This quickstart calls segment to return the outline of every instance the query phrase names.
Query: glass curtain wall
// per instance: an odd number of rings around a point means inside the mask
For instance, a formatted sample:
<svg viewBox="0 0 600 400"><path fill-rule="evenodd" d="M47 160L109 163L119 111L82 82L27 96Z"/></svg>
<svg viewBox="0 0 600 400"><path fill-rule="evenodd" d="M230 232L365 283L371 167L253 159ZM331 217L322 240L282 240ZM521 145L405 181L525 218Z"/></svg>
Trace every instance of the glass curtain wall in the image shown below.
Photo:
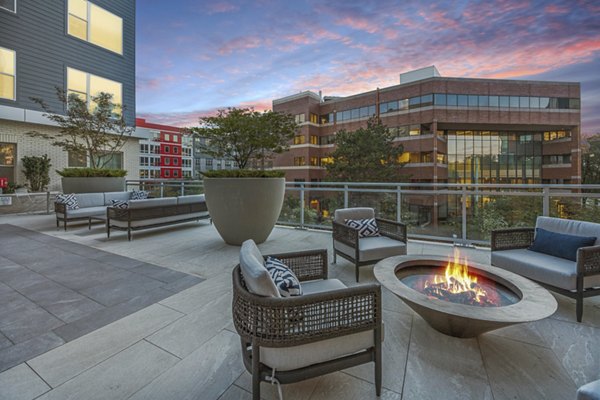
<svg viewBox="0 0 600 400"><path fill-rule="evenodd" d="M450 130L446 132L448 143L448 183L522 183L526 184L541 183L542 155L542 144L543 134L538 132L476 131L468 131Z"/></svg>

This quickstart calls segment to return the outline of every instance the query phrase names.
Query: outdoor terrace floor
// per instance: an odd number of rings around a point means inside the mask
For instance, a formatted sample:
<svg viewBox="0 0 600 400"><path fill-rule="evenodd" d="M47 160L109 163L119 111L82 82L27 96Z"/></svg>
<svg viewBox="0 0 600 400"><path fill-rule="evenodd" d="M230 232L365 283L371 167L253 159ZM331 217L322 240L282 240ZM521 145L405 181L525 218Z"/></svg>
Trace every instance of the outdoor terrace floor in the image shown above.
<svg viewBox="0 0 600 400"><path fill-rule="evenodd" d="M0 227L4 232L14 230L10 252L19 252L19 234L40 239L36 232L51 236L47 242L93 255L89 262L130 259L134 268L141 265L152 272L152 265L167 268L156 271L155 282L135 276L151 288L169 291L118 319L111 318L97 323L95 330L70 337L47 351L0 373L0 399L223 399L250 399L250 378L241 361L239 340L231 321L231 271L238 259L239 247L225 245L208 221L134 233L134 240L128 243L125 232L117 232L107 241L102 225L94 225L90 231L84 224L71 227L68 232L56 229L54 217L45 215L0 216ZM575 323L574 301L558 295L559 310L549 319L494 331L473 339L456 339L436 332L391 293L384 289L383 303L385 328L383 351L383 399L573 399L578 386L600 377L600 298L585 299L584 323ZM285 400L352 399L374 399L373 368L369 364L283 387ZM276 228L267 242L259 246L264 254L327 247L331 259L331 233ZM453 248L448 245L410 241L407 254L449 255ZM329 275L354 286L354 265L338 257L338 264L329 266ZM489 251L484 249L464 249L470 260L489 263ZM101 291L90 290L88 298L108 308L114 301L102 297ZM361 283L375 281L371 267L361 267ZM263 383L264 399L277 399L276 388ZM0 352L20 339L0 336ZM68 323L69 318L57 311L48 311L59 324ZM12 288L3 274L0 264L0 284L26 295L22 288ZM186 280L184 284L170 286L165 276ZM22 331L35 339L37 326ZM0 331L7 328L0 309ZM54 238L62 239L82 246L68 246ZM73 290L86 290L77 280ZM130 292L128 301L137 296ZM96 286L109 285L104 280ZM63 287L68 282L56 282Z"/></svg>

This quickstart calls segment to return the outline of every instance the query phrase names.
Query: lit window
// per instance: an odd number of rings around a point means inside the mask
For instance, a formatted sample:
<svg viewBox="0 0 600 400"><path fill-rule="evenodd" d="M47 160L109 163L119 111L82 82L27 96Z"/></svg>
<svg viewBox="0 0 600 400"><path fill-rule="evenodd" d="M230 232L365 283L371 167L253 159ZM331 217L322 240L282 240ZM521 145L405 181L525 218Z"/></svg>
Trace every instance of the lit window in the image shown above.
<svg viewBox="0 0 600 400"><path fill-rule="evenodd" d="M12 100L16 100L15 93L16 71L16 55L15 51L10 50L0 47L0 98Z"/></svg>
<svg viewBox="0 0 600 400"><path fill-rule="evenodd" d="M319 137L316 135L311 135L310 138L310 144L317 145L319 144Z"/></svg>
<svg viewBox="0 0 600 400"><path fill-rule="evenodd" d="M303 135L296 135L294 138L294 145L304 144L305 142L305 136Z"/></svg>
<svg viewBox="0 0 600 400"><path fill-rule="evenodd" d="M0 8L5 9L14 13L16 13L16 0L0 0Z"/></svg>
<svg viewBox="0 0 600 400"><path fill-rule="evenodd" d="M69 0L68 5L68 34L97 45L122 55L123 39L123 23L121 18L94 4L85 0Z"/></svg>
<svg viewBox="0 0 600 400"><path fill-rule="evenodd" d="M95 107L92 97L98 96L102 92L113 95L111 100L114 106L113 114L120 117L122 109L122 87L121 83L100 77L71 68L67 68L67 87L69 96L75 95L87 102L88 105L92 111Z"/></svg>
<svg viewBox="0 0 600 400"><path fill-rule="evenodd" d="M305 166L306 164L305 157L303 156L299 157L294 157L294 165L297 166Z"/></svg>
<svg viewBox="0 0 600 400"><path fill-rule="evenodd" d="M301 114L299 114L295 115L295 122L298 123L304 123L305 121L305 114L303 113Z"/></svg>
<svg viewBox="0 0 600 400"><path fill-rule="evenodd" d="M317 124L318 122L318 115L313 113L310 113L310 122L313 123Z"/></svg>

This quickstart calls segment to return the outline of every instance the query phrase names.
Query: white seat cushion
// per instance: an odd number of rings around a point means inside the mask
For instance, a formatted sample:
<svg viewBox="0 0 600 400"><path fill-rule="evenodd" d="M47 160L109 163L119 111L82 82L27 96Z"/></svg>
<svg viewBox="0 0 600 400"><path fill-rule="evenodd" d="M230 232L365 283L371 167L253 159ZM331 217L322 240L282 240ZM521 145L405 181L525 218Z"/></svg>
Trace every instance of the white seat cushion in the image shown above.
<svg viewBox="0 0 600 400"><path fill-rule="evenodd" d="M309 281L302 282L303 295L326 292L333 290L343 289L347 287L347 286L337 279L325 279L321 280L317 280Z"/></svg>
<svg viewBox="0 0 600 400"><path fill-rule="evenodd" d="M405 255L407 251L405 243L395 240L385 236L380 236L378 237L367 237L359 239L359 261L365 261L378 260L393 256L401 255ZM355 250L349 246L335 240L334 245L335 248L343 253L353 257L355 256Z"/></svg>
<svg viewBox="0 0 600 400"><path fill-rule="evenodd" d="M577 391L577 400L600 400L600 380L596 380L588 383L580 387Z"/></svg>
<svg viewBox="0 0 600 400"><path fill-rule="evenodd" d="M83 218L91 216L101 215L106 214L106 206L101 206L97 207L91 207L81 208L73 210L67 210L67 219L72 218ZM63 218L65 216L61 213L56 213L59 217Z"/></svg>
<svg viewBox="0 0 600 400"><path fill-rule="evenodd" d="M277 348L261 347L260 352L260 362L279 371L287 371L331 360L358 352L374 346L374 331L370 330L353 334L292 347Z"/></svg>
<svg viewBox="0 0 600 400"><path fill-rule="evenodd" d="M524 249L512 249L514 250L493 251L491 254L491 264L536 281L568 290L576 290L576 262ZM596 287L600 287L600 276L592 276L584 278L584 288Z"/></svg>

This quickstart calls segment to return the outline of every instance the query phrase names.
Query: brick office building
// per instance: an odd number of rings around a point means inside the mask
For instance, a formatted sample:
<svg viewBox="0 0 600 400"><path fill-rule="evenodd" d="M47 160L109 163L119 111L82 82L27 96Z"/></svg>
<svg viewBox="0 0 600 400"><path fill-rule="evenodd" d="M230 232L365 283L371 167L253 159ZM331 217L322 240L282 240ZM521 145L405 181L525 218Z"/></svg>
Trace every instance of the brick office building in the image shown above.
<svg viewBox="0 0 600 400"><path fill-rule="evenodd" d="M308 91L273 101L273 110L293 114L301 127L289 151L279 156L274 163L275 168L285 170L287 180L308 182L327 181L325 164L332 161L330 157L336 132L341 129L352 131L365 126L369 117L376 116L396 134L395 142L402 145L404 150L401 161L405 163L401 174L408 175L410 182L427 183L496 183L500 184L581 183L580 138L580 83L575 83L441 77L433 66L399 75L401 84L345 97L324 97ZM413 195L407 197L408 209L418 215L419 224L435 223L460 208L458 197L421 196ZM319 208L319 193L311 193L307 196L312 207Z"/></svg>
<svg viewBox="0 0 600 400"><path fill-rule="evenodd" d="M579 183L581 178L580 147L580 83L440 77L434 66L399 75L401 84L345 97L324 97L308 91L273 101L273 110L293 114L301 127L289 151L275 159L274 168L285 170L287 179L306 182L326 180L324 164L331 161L328 155L333 149L333 138L339 129L351 130L366 126L367 119L374 115L397 134L395 141L405 147L402 161L406 163L402 172L409 175L412 182L451 183Z"/></svg>

